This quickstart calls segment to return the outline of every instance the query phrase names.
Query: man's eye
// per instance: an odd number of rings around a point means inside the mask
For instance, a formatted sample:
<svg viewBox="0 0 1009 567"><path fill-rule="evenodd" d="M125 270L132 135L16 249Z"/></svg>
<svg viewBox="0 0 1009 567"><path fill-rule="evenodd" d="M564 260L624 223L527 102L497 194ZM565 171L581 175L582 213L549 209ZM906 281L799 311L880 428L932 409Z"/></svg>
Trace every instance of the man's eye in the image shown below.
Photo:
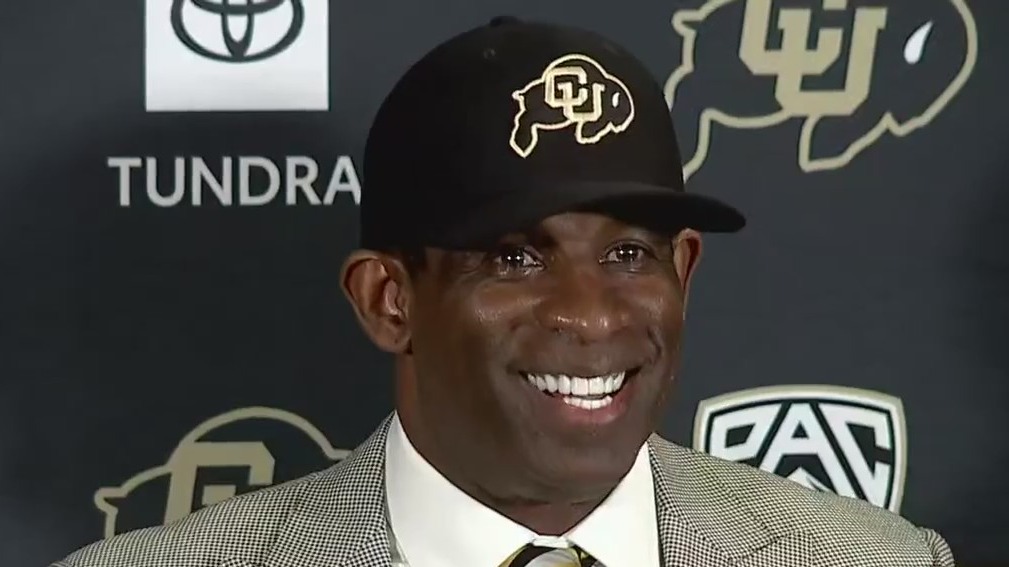
<svg viewBox="0 0 1009 567"><path fill-rule="evenodd" d="M525 270L539 266L541 262L528 250L521 247L508 247L500 250L493 257L494 264L501 270Z"/></svg>
<svg viewBox="0 0 1009 567"><path fill-rule="evenodd" d="M650 251L642 245L626 243L617 246L608 251L603 261L608 263L631 264L639 263L646 260L650 255Z"/></svg>

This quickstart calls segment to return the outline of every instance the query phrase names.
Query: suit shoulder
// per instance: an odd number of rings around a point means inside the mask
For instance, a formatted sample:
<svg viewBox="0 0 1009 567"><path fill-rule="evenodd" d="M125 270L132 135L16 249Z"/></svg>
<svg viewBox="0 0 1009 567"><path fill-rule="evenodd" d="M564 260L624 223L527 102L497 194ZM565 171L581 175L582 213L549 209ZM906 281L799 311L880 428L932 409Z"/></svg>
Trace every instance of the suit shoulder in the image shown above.
<svg viewBox="0 0 1009 567"><path fill-rule="evenodd" d="M85 546L55 564L51 567L216 567L227 559L239 558L255 563L263 556L289 514L295 507L311 483L327 471L320 471L294 480L230 498L197 511L169 524L130 531Z"/></svg>
<svg viewBox="0 0 1009 567"><path fill-rule="evenodd" d="M660 463L672 475L690 475L698 491L718 494L732 506L755 518L759 523L779 537L802 532L830 541L830 545L859 548L868 553L872 550L891 558L894 553L903 557L930 557L936 565L953 565L952 554L947 543L933 530L917 526L901 516L863 500L809 489L791 480L748 465L726 460L677 445L656 436L650 442Z"/></svg>

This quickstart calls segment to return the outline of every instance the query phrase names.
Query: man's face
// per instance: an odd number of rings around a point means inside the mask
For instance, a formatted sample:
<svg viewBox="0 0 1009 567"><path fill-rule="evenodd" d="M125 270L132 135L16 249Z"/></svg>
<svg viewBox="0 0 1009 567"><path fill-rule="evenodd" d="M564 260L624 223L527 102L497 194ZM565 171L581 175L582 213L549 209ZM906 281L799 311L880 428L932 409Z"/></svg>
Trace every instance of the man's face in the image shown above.
<svg viewBox="0 0 1009 567"><path fill-rule="evenodd" d="M686 291L701 248L699 234L689 229L672 236L654 233L598 214L568 213L548 218L531 232L506 236L494 250L466 251L427 250L426 264L411 273L400 259L386 254L358 250L344 265L343 286L365 331L379 347L397 355L397 411L413 444L443 475L481 499L552 503L586 501L610 490L629 470L640 448L657 425L677 368Z"/></svg>
<svg viewBox="0 0 1009 567"><path fill-rule="evenodd" d="M412 277L407 320L410 353L401 360L399 411L415 443L435 464L498 498L575 498L614 486L630 468L641 445L654 430L671 387L677 365L687 283L701 247L698 235L690 230L673 237L653 233L601 215L573 213L550 217L529 234L508 236L493 252L428 251L427 264Z"/></svg>

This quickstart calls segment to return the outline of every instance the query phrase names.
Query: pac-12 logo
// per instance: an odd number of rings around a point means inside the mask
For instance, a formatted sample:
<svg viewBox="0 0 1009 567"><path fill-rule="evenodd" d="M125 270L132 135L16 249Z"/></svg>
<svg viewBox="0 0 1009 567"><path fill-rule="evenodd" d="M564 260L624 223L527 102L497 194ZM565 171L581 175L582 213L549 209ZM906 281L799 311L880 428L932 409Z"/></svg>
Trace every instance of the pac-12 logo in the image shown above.
<svg viewBox="0 0 1009 567"><path fill-rule="evenodd" d="M698 9L680 10L673 15L672 27L682 38L681 61L665 83L665 95L675 120L685 162L685 179L698 171L710 154L715 123L731 129L772 128L794 118L802 121L797 147L797 163L804 172L836 169L843 167L887 133L901 138L929 124L968 82L978 55L977 27L966 0L708 0Z"/></svg>
<svg viewBox="0 0 1009 567"><path fill-rule="evenodd" d="M236 495L294 479L326 467L346 457L349 451L334 448L320 430L300 416L280 409L261 407L247 407L228 412L207 420L185 435L164 463L136 474L119 485L99 488L94 495L95 506L105 515L103 534L106 538L132 530L172 522L202 508Z"/></svg>
<svg viewBox="0 0 1009 567"><path fill-rule="evenodd" d="M812 385L767 387L736 392L705 400L698 406L694 428L694 448L722 459L744 463L792 480L812 489L865 500L879 507L899 514L906 473L906 425L902 403L898 398L867 390L828 386Z"/></svg>

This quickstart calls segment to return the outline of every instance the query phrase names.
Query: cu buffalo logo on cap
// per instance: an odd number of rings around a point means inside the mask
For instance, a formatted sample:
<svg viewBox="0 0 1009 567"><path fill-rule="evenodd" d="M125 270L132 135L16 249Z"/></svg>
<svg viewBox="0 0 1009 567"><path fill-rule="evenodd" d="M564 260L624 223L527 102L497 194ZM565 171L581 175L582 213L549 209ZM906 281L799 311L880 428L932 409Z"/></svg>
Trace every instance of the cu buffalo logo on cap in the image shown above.
<svg viewBox="0 0 1009 567"><path fill-rule="evenodd" d="M280 409L260 407L249 407L231 411L207 420L185 435L163 464L141 471L119 485L100 488L94 495L95 506L105 515L104 538L136 529L172 522L202 508L234 496L291 480L323 468L346 457L349 451L334 448L319 429L300 416Z"/></svg>
<svg viewBox="0 0 1009 567"><path fill-rule="evenodd" d="M552 131L571 129L574 140L583 145L597 143L608 134L624 132L634 119L634 101L628 88L620 79L610 74L596 60L581 54L569 54L552 61L539 77L512 93L512 97L518 104L518 111L514 118L514 125L509 142L513 150L521 157L528 157L538 145L541 130Z"/></svg>
<svg viewBox="0 0 1009 567"><path fill-rule="evenodd" d="M977 27L965 0L709 0L697 9L676 11L672 19L673 28L682 38L681 62L665 83L665 94L676 121L685 160L684 177L697 173L710 154L715 124L739 130L770 128L794 119L802 122L797 142L797 163L805 173L842 168L888 133L901 138L930 124L963 89L974 69L978 52Z"/></svg>
<svg viewBox="0 0 1009 567"><path fill-rule="evenodd" d="M275 55L285 50L297 39L304 23L305 15L302 0L250 0L234 3L224 0L173 0L171 12L171 24L176 35L185 46L197 55L217 61L237 63L258 61Z"/></svg>
<svg viewBox="0 0 1009 567"><path fill-rule="evenodd" d="M830 386L811 385L766 387L736 392L702 401L698 407L694 429L694 448L722 459L744 463L792 480L808 488L860 499L896 513L900 511L906 472L906 427L903 406L898 398L872 391Z"/></svg>

